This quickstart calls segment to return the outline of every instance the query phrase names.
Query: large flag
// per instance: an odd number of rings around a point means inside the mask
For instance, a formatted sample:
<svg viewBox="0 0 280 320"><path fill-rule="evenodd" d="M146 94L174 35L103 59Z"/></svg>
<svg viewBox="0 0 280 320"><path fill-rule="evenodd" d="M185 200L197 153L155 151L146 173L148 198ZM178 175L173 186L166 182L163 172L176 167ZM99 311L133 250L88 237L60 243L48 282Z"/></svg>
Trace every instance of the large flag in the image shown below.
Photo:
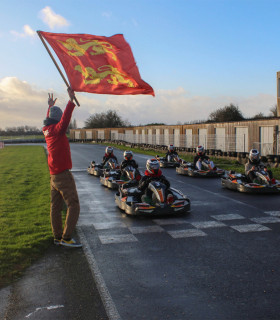
<svg viewBox="0 0 280 320"><path fill-rule="evenodd" d="M154 96L153 88L148 84L142 80L130 47L121 33L110 37L98 36L86 34L67 34L53 33L38 31L39 34L44 37L55 52L64 68L71 86L74 91L104 94L124 95L149 94Z"/></svg>

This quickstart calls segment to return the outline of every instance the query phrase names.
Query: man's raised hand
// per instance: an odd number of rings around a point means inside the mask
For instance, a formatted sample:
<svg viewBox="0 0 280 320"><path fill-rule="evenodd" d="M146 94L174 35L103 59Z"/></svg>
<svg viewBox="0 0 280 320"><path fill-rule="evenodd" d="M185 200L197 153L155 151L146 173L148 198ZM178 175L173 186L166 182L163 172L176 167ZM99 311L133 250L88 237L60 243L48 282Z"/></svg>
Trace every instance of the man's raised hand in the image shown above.
<svg viewBox="0 0 280 320"><path fill-rule="evenodd" d="M53 93L48 93L49 98L48 99L48 105L50 106L54 106L57 99L56 97L54 101L53 97Z"/></svg>

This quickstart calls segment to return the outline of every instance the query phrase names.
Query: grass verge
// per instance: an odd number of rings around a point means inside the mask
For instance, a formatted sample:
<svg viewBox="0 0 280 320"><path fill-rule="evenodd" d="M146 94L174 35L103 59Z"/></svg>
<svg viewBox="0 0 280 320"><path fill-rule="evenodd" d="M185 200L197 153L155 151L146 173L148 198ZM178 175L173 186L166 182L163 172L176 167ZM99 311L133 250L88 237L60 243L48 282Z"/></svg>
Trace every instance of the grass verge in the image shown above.
<svg viewBox="0 0 280 320"><path fill-rule="evenodd" d="M4 287L19 277L24 269L41 256L50 243L52 236L49 218L50 192L49 185L49 173L44 148L41 146L10 146L0 150L0 287Z"/></svg>

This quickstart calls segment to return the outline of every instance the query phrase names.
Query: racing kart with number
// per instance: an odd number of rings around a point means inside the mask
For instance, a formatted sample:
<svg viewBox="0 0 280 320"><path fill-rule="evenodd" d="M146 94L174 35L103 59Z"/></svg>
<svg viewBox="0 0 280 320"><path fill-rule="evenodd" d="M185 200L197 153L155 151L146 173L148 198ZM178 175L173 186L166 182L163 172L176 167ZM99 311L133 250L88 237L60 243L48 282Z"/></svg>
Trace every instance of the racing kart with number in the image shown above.
<svg viewBox="0 0 280 320"><path fill-rule="evenodd" d="M103 166L100 164L96 164L95 161L93 161L89 164L91 165L87 168L87 172L90 174L98 177L102 175L103 173Z"/></svg>
<svg viewBox="0 0 280 320"><path fill-rule="evenodd" d="M170 157L169 161L164 157L160 157L157 155L156 154L156 159L159 161L160 165L160 167L165 168L172 168L180 166L181 160L178 155L172 155L168 156Z"/></svg>
<svg viewBox="0 0 280 320"><path fill-rule="evenodd" d="M148 186L148 188L152 194L151 201L148 202L142 192L136 187L129 188L125 188L125 185L119 188L119 192L115 194L115 199L116 205L128 215L147 215L154 216L169 215L188 212L190 209L190 200L180 191L171 187L167 191L166 185L159 181L151 181Z"/></svg>
<svg viewBox="0 0 280 320"><path fill-rule="evenodd" d="M225 174L224 173L225 171L216 167L215 166L212 170L209 165L209 161L202 161L202 168L201 170L197 169L193 163L187 162L182 162L179 167L176 168L176 173L182 175L186 175L192 177L220 177Z"/></svg>
<svg viewBox="0 0 280 320"><path fill-rule="evenodd" d="M234 171L230 171L221 178L221 182L222 186L228 189L237 191L245 193L254 193L258 194L265 193L280 193L280 182L274 179L270 179L268 173L264 171L259 172L255 172L256 174L258 183L256 182L252 182L245 174L235 173Z"/></svg>
<svg viewBox="0 0 280 320"><path fill-rule="evenodd" d="M103 174L100 177L100 183L106 187L110 188L111 189L118 189L119 185L117 181L119 180L121 175L121 171L119 166L116 160L112 158L113 159L109 159L106 164L106 168L103 170Z"/></svg>

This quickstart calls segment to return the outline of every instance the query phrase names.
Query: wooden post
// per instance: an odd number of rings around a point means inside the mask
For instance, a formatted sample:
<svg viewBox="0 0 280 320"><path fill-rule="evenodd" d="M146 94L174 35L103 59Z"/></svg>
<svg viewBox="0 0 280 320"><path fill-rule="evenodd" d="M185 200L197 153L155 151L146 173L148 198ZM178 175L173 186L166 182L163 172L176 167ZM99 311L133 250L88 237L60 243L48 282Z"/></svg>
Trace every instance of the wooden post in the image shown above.
<svg viewBox="0 0 280 320"><path fill-rule="evenodd" d="M44 40L40 32L41 31L37 31L37 33L43 44L51 58L55 65L57 69L65 83L68 89L70 86L67 81L64 75L58 65L52 54L49 49ZM80 105L76 97L74 97L74 99L77 105L80 106Z"/></svg>

